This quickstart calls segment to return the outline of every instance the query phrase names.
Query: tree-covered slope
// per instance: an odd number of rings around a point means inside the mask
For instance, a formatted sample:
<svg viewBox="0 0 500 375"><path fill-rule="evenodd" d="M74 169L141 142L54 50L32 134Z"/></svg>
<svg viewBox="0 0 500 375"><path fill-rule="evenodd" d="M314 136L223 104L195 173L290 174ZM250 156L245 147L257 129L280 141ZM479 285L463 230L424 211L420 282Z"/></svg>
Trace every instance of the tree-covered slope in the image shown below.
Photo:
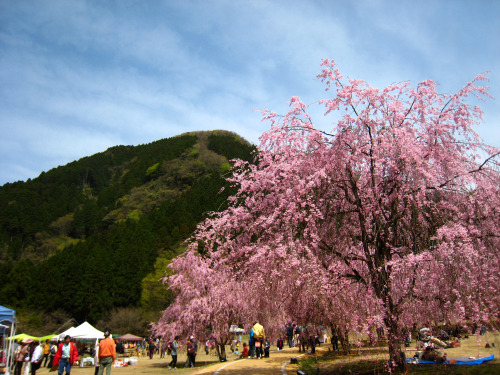
<svg viewBox="0 0 500 375"><path fill-rule="evenodd" d="M222 209L230 189L218 193L226 183L223 176L229 170L229 160L237 157L249 160L254 147L233 133L221 131L190 133L140 146L118 146L49 171L32 180L3 185L0 189L0 271L5 276L0 287L0 301L13 307L48 311L61 309L79 320L86 319L94 321L102 317L104 311L115 307L140 306L143 287L152 288L145 279L148 274L155 272L155 264L160 258L167 262L180 251L179 243L189 236L205 212ZM150 296L141 300L145 308L154 309L164 308L169 297L158 300L157 296Z"/></svg>

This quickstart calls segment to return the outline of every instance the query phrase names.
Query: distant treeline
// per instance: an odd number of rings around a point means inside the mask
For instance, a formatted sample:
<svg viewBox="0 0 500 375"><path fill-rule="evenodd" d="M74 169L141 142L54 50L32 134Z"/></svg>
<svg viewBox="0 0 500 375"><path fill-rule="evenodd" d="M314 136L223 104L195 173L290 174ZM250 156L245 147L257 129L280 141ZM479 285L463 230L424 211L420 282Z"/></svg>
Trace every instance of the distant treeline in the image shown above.
<svg viewBox="0 0 500 375"><path fill-rule="evenodd" d="M180 243L189 236L206 212L223 209L228 195L231 191L223 176L229 169L228 160L236 158L250 160L254 147L233 133L215 131L191 133L139 146L118 146L41 174L37 179L0 186L0 273L2 277L0 288L0 299L4 305L31 310L49 311L61 309L79 321L85 320L96 321L109 309L119 307L140 306L145 277L155 271L157 258L170 259L181 251ZM149 298L142 301L144 309L164 309L169 302L164 299Z"/></svg>

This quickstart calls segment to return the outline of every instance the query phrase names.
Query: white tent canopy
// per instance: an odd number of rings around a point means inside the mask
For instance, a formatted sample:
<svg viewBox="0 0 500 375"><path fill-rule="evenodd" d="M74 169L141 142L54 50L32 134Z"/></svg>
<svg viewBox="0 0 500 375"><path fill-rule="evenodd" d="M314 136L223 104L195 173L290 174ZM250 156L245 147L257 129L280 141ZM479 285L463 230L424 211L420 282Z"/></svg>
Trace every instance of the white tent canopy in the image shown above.
<svg viewBox="0 0 500 375"><path fill-rule="evenodd" d="M98 330L86 321L77 327L73 327L59 334L59 338L62 339L67 335L74 339L104 339L104 333Z"/></svg>
<svg viewBox="0 0 500 375"><path fill-rule="evenodd" d="M63 332L58 335L54 336L51 340L58 339L56 338L64 339L65 336L68 335L72 337L72 334L76 327L72 327Z"/></svg>
<svg viewBox="0 0 500 375"><path fill-rule="evenodd" d="M228 330L232 333L244 333L245 331L244 329L239 327L236 325L231 325L230 330Z"/></svg>

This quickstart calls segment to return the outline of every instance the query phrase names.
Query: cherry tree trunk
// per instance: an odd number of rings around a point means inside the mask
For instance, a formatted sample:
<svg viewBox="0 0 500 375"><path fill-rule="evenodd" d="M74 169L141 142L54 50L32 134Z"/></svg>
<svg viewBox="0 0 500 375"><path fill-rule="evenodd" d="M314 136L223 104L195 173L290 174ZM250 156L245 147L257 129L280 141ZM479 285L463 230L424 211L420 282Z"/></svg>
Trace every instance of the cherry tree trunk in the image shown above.
<svg viewBox="0 0 500 375"><path fill-rule="evenodd" d="M340 343L342 347L342 353L345 354L350 354L349 331L344 327L335 326L335 330L337 334Z"/></svg>
<svg viewBox="0 0 500 375"><path fill-rule="evenodd" d="M399 371L404 371L406 365L405 362L406 358L405 355L401 349L401 338L399 334L399 330L396 322L392 315L384 319L387 329L387 340L388 348L389 352L390 362L393 367Z"/></svg>
<svg viewBox="0 0 500 375"><path fill-rule="evenodd" d="M219 355L219 360L222 362L227 360L226 353L225 345L224 343L220 344L221 343L216 343L217 351L218 357Z"/></svg>

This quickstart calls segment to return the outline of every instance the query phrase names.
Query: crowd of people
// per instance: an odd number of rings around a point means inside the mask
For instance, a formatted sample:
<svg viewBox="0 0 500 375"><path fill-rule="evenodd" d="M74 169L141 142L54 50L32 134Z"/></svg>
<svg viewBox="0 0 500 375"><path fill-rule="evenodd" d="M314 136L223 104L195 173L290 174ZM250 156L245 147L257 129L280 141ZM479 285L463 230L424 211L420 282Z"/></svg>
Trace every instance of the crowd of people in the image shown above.
<svg viewBox="0 0 500 375"><path fill-rule="evenodd" d="M59 375L70 375L72 366L80 359L79 351L69 335L67 335L57 343L52 343L48 340L43 343L29 339L25 339L20 342L14 342L14 346L13 369L14 375L36 375L37 371L42 367L48 368L54 371L57 370ZM108 329L104 331L104 339L97 343L94 352L95 375L102 375L105 370L107 375L110 375L111 368L116 359L116 346L115 342L111 337L111 331Z"/></svg>
<svg viewBox="0 0 500 375"><path fill-rule="evenodd" d="M250 331L249 340L249 357L254 358L260 359L266 356L269 357L269 349L270 345L268 340L266 340L266 336L264 328L258 321L255 321L253 326Z"/></svg>
<svg viewBox="0 0 500 375"><path fill-rule="evenodd" d="M299 352L304 352L310 351L313 355L315 352L315 348L321 343L327 343L327 336L326 332L316 328L301 326L291 322L287 323L287 324L282 332L282 336L277 340L277 349L282 351L285 339L289 348L298 347ZM338 350L338 338L335 332L333 332L331 338L331 343L334 350Z"/></svg>
<svg viewBox="0 0 500 375"><path fill-rule="evenodd" d="M284 342L287 342L290 348L298 347L299 352L304 352L309 351L314 354L316 346L322 342L326 342L326 333L316 329L299 326L290 322L286 325L276 343L277 350L283 350ZM230 349L232 353L237 355L241 358L261 359L270 357L271 342L266 335L264 327L257 321L255 321L249 332L249 338L248 343L235 338L230 342ZM184 345L181 341L180 336L176 336L172 341L163 341L160 339L149 339L148 354L152 360L154 354L160 353L160 359L164 359L166 355L171 355L172 359L169 365L169 369L176 369L178 352L180 348L186 347L187 357L184 367L193 367L196 362L196 356L198 352L198 344L195 338L191 336ZM205 342L205 354L219 355L216 351L216 346L215 341L210 339ZM332 345L338 349L338 339L334 332L331 339ZM221 361L226 359L221 357Z"/></svg>
<svg viewBox="0 0 500 375"><path fill-rule="evenodd" d="M48 340L43 344L37 341L31 339L27 339L14 343L14 375L27 375L29 374L36 375L37 370L41 367L53 368L57 367L59 375L62 375L63 373L70 374L72 365L78 360L78 352L75 345L67 335L63 341L58 344L52 343Z"/></svg>
<svg viewBox="0 0 500 375"><path fill-rule="evenodd" d="M36 375L36 371L41 367L46 367L51 368L53 364L58 348L56 344L51 344L49 340L46 340L43 344L37 341L33 341L32 339L25 339L20 342L15 341L13 345L14 347L14 355L13 362L15 375L26 375L31 374Z"/></svg>
<svg viewBox="0 0 500 375"><path fill-rule="evenodd" d="M168 366L169 369L177 369L177 361L179 348L186 347L187 358L184 367L194 367L196 362L196 357L198 353L198 341L191 335L184 346L181 342L180 336L176 336L172 341L162 341L164 340L150 338L147 345L145 347L147 350L147 356L151 359L153 359L155 354L160 354L160 359L164 359L168 354L172 358Z"/></svg>
<svg viewBox="0 0 500 375"><path fill-rule="evenodd" d="M430 361L439 363L447 361L446 354L441 349L460 347L460 339L463 337L460 329L456 327L447 327L436 327L434 330L427 326L420 329L417 329L416 323L412 328L412 332L407 332L408 339L406 343L407 347L414 337L417 344L416 347L417 351L412 359ZM468 334L464 334L464 338L468 338Z"/></svg>
<svg viewBox="0 0 500 375"><path fill-rule="evenodd" d="M14 375L35 375L40 367L46 367L58 371L58 375L70 375L71 368L79 358L77 346L67 335L62 342L52 344L48 339L44 344L28 339L14 344ZM419 330L414 326L411 330L407 330L408 343L416 338L419 359L440 362L446 361L446 356L435 349L460 346L461 333L455 329L446 330L442 326L435 332L431 332L430 328L425 327ZM134 347L139 355L146 355L151 359L158 353L163 360L168 355L172 357L168 365L169 370L177 368L179 350L185 347L187 357L183 367L195 367L199 346L194 336L190 336L184 343L179 336L175 336L171 341L151 338L146 341L137 343ZM326 331L311 327L302 326L289 322L283 328L276 342L277 351L283 350L285 343L291 348L297 347L299 352L314 354L316 346L323 342L326 343L328 338ZM269 357L271 345L264 328L259 322L255 321L249 333L248 343L235 338L230 345L231 352L242 358L260 359ZM111 336L111 331L107 328L104 333L105 338L96 345L94 352L95 375L101 375L105 372L109 375L116 358L117 353L124 345L115 343ZM210 339L204 343L205 354L219 355L215 341ZM330 342L333 350L338 350L338 338L335 331L331 333ZM384 331L380 329L377 333L379 339L383 337ZM485 327L480 327L477 331L484 335Z"/></svg>
<svg viewBox="0 0 500 375"><path fill-rule="evenodd" d="M309 351L314 354L316 346L322 342L326 342L326 333L316 329L299 326L290 322L286 325L276 343L277 350L283 350L284 342L288 343L289 348L298 347L299 352L304 352ZM248 343L236 338L230 342L230 349L232 353L237 355L241 358L259 359L266 358L270 356L271 343L265 332L263 325L255 321L249 332L249 336ZM162 360L167 355L171 355L172 359L169 365L169 369L175 369L177 365L177 359L179 348L186 347L187 356L185 367L191 367L195 365L198 351L198 343L192 335L185 344L181 343L181 337L177 336L171 341L163 341L159 339L155 341L150 338L149 343L148 354L152 360L154 354L159 353ZM215 352L216 348L215 341L210 339L205 342L205 354L221 355ZM338 339L334 332L331 339L332 345L338 349ZM221 361L226 359L221 357Z"/></svg>
<svg viewBox="0 0 500 375"><path fill-rule="evenodd" d="M62 340L52 343L48 340L42 343L28 339L14 343L14 352L13 371L14 375L35 375L40 366L59 371L58 375L71 375L71 367L80 359L79 349L69 335ZM137 354L147 356L151 359L156 355L160 354L160 359L164 359L168 354L172 357L168 365L169 369L177 369L178 352L181 348L185 348L187 356L184 367L194 367L199 348L198 341L192 335L183 343L180 336L176 336L170 341L165 341L158 338L137 343L134 347ZM97 342L92 354L95 367L95 375L101 375L105 372L109 375L118 353L124 353L125 344L115 342L111 337L111 330L105 329L104 334L105 338ZM240 353L240 340L235 340L231 346L233 353L240 355L240 358L259 358L269 357L271 343L266 337L264 327L256 321L251 330L248 344L244 342ZM204 344L205 354L219 355L215 340L209 339Z"/></svg>
<svg viewBox="0 0 500 375"><path fill-rule="evenodd" d="M48 340L44 343L32 342L32 340L26 340L15 344L14 375L35 375L40 366L58 370L58 375L71 374L71 368L79 358L79 352L82 353L81 344L76 345L68 335L58 343L52 343ZM138 356L146 356L152 360L156 354L161 359L171 356L168 366L169 369L177 369L179 350L184 349L186 353L185 367L195 367L199 346L198 341L192 335L184 342L179 335L169 341L159 338L151 338L142 342L138 342L133 345L134 353ZM231 342L230 348L232 352L242 358L260 359L270 357L271 341L266 335L263 325L256 320L249 331L248 343L236 338ZM126 354L129 350L128 344L114 341L111 337L111 331L107 328L104 332L105 338L96 344L92 354L89 349L88 353L92 356L95 367L95 375L101 375L105 372L109 375L118 353ZM284 328L281 335L276 343L278 350L282 350L285 342L291 347L298 347L300 351L311 350L313 354L319 338L319 331L289 323ZM219 356L221 360L225 360L218 349L215 340L209 338L204 344L205 354Z"/></svg>

